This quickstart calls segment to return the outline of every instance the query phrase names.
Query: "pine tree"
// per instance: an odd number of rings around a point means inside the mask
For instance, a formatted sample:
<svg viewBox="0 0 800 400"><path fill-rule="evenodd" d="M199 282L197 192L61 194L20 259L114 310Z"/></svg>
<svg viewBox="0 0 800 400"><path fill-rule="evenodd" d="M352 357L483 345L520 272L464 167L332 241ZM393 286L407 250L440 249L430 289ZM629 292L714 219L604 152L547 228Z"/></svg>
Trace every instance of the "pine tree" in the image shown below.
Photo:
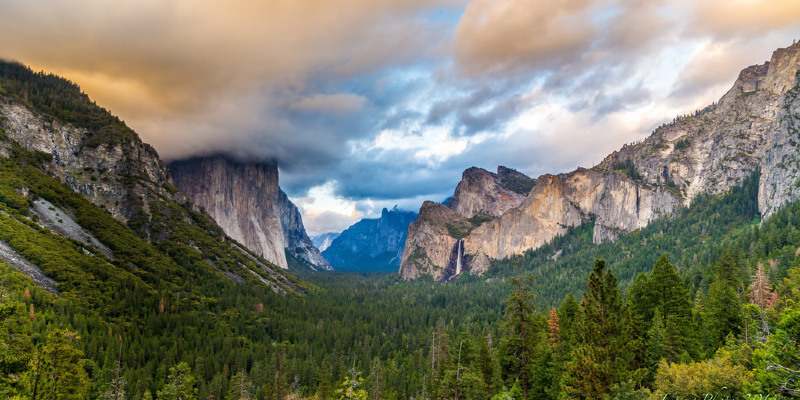
<svg viewBox="0 0 800 400"><path fill-rule="evenodd" d="M251 398L252 386L248 380L245 371L242 369L234 375L231 378L226 399L229 400L250 400Z"/></svg>
<svg viewBox="0 0 800 400"><path fill-rule="evenodd" d="M649 329L647 333L647 338L645 354L645 368L648 370L643 383L646 386L652 385L659 365L660 361L668 356L669 352L666 335L659 309L656 309Z"/></svg>
<svg viewBox="0 0 800 400"><path fill-rule="evenodd" d="M514 290L506 302L504 329L504 335L500 343L501 363L504 377L507 383L518 379L523 398L527 399L530 386L531 368L535 358L535 350L541 334L542 328L536 325L534 315L533 295L530 286L524 284L519 279L511 277L511 281L514 286Z"/></svg>
<svg viewBox="0 0 800 400"><path fill-rule="evenodd" d="M654 306L654 301L652 293L649 289L649 279L645 273L640 273L630 288L627 295L627 306L630 313L631 338L627 345L632 358L631 361L633 370L643 369L647 368L646 348L647 338L647 334L650 329L653 318Z"/></svg>
<svg viewBox="0 0 800 400"><path fill-rule="evenodd" d="M757 270L752 280L752 283L749 289L751 303L757 305L760 311L761 335L759 339L762 343L766 341L766 338L769 333L769 326L767 316L767 310L776 306L779 300L777 292L774 291L764 271L763 263L757 263Z"/></svg>
<svg viewBox="0 0 800 400"><path fill-rule="evenodd" d="M499 370L497 361L493 355L488 343L488 337L480 341L477 359L477 368L479 371L485 385L488 393L495 393L500 388L499 375Z"/></svg>
<svg viewBox="0 0 800 400"><path fill-rule="evenodd" d="M157 394L157 400L196 400L195 380L186 361L181 363L171 368L166 384Z"/></svg>
<svg viewBox="0 0 800 400"><path fill-rule="evenodd" d="M549 338L549 342L551 346L556 346L560 340L559 325L558 315L555 307L552 307L548 318Z"/></svg>
<svg viewBox="0 0 800 400"><path fill-rule="evenodd" d="M659 309L662 319L661 323L665 331L665 337L668 342L669 350L666 356L669 362L676 362L678 357L685 352L695 357L697 353L697 337L692 325L693 317L690 296L687 289L683 285L683 281L665 255L662 255L655 264L648 283L648 291L652 300L652 306Z"/></svg>
<svg viewBox="0 0 800 400"><path fill-rule="evenodd" d="M573 294L570 291L565 297L558 309L558 315L560 327L560 341L565 344L567 352L571 351L578 341L577 326L580 315L580 307Z"/></svg>
<svg viewBox="0 0 800 400"><path fill-rule="evenodd" d="M605 260L597 260L588 280L587 289L584 293L580 306L582 314L578 329L582 344L575 352L575 360L570 366L568 393L579 398L599 399L609 394L613 383L625 381L628 377L630 357L625 345L629 338L627 309L623 305L622 299L615 276L606 269Z"/></svg>
<svg viewBox="0 0 800 400"><path fill-rule="evenodd" d="M26 390L31 396L31 400L54 398L67 400L72 399L83 399L88 391L89 387L88 377L80 362L83 358L83 352L76 348L73 342L79 339L76 333L66 330L56 329L48 333L45 344L39 347L30 361L31 367L25 378Z"/></svg>
<svg viewBox="0 0 800 400"><path fill-rule="evenodd" d="M741 305L739 296L736 288L738 284L736 263L732 256L724 251L717 263L717 272L715 281L710 285L708 293L703 300L704 337L706 346L706 352L710 355L723 345L728 334L739 335L742 325Z"/></svg>
<svg viewBox="0 0 800 400"><path fill-rule="evenodd" d="M10 398L15 394L19 393L19 377L28 369L33 347L31 340L32 336L31 321L26 317L24 305L17 302L0 302L0 398Z"/></svg>

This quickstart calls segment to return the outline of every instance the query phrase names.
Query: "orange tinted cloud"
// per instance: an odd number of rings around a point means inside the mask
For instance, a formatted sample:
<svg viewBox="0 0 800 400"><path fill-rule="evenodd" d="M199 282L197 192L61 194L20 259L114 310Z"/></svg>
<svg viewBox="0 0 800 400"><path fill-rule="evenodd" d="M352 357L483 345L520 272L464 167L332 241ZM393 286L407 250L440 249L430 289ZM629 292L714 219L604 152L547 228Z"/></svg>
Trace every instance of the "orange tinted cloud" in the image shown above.
<svg viewBox="0 0 800 400"><path fill-rule="evenodd" d="M205 1L183 0L88 0L14 1L0 3L0 58L20 61L33 67L64 75L80 84L90 96L124 118L148 141L158 143L159 151L171 155L171 136L187 136L166 131L167 124L174 129L193 130L197 140L204 140L204 132L222 129L224 118L248 118L232 112L217 116L220 99L239 101L259 91L263 93L314 91L309 77L321 73L348 77L433 54L443 36L434 34L436 26L419 22L419 10L456 5L456 0L345 0L329 1L307 0L217 0Z"/></svg>
<svg viewBox="0 0 800 400"><path fill-rule="evenodd" d="M787 27L797 27L800 20L800 1L794 0L705 0L690 3L694 30L709 32L722 36L764 34L768 32Z"/></svg>
<svg viewBox="0 0 800 400"><path fill-rule="evenodd" d="M453 45L456 57L468 74L495 72L508 68L524 68L536 63L549 63L565 54L585 47L592 38L594 30L590 22L592 0L570 0L562 1L540 0L473 0L467 7L458 25Z"/></svg>

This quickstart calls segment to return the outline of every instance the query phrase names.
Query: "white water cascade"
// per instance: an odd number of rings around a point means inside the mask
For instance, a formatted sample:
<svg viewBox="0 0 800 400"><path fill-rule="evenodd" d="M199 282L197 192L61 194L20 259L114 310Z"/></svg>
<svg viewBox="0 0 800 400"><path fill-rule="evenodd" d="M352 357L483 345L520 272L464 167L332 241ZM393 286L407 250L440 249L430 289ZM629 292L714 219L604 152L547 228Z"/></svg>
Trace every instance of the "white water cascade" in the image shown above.
<svg viewBox="0 0 800 400"><path fill-rule="evenodd" d="M457 243L457 257L456 270L455 274L458 275L461 273L462 265L462 257L463 239L459 239Z"/></svg>

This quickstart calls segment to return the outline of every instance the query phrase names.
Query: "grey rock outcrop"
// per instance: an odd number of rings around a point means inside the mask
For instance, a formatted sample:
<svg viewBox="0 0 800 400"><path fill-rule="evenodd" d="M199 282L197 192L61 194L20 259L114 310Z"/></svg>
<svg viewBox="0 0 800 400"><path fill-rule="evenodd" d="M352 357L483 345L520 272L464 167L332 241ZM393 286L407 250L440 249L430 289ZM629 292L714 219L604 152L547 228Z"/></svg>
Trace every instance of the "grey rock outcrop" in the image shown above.
<svg viewBox="0 0 800 400"><path fill-rule="evenodd" d="M446 280L457 274L459 264L463 265L465 271L471 267L481 271L489 267L485 257L479 257L475 260L470 260L470 255L457 250L463 246L462 241L472 230L489 220L498 217L522 204L531 188L535 185L536 181L512 169L500 166L497 174L475 167L469 168L464 172L452 198L447 205L430 202L425 202L420 210L418 219L409 226L408 234L399 272L406 279L416 278L422 275L428 275L437 280Z"/></svg>
<svg viewBox="0 0 800 400"><path fill-rule="evenodd" d="M169 173L153 147L143 142L136 135L130 142L116 141L93 146L85 145L90 134L87 129L75 127L44 116L13 100L0 98L0 115L5 116L4 126L7 136L29 150L44 152L52 155L52 161L47 165L48 173L64 182L73 190L88 197L93 203L107 210L117 219L123 223L141 212L148 213L148 204L162 197L181 203L185 201L184 195L169 190Z"/></svg>

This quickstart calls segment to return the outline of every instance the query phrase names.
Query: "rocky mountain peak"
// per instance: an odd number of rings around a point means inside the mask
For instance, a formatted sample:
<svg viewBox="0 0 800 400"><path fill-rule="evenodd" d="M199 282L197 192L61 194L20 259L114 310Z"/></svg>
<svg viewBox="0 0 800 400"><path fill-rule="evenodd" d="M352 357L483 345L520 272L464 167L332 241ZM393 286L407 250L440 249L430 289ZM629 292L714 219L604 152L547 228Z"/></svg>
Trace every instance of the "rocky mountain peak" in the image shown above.
<svg viewBox="0 0 800 400"><path fill-rule="evenodd" d="M449 204L450 208L467 218L479 215L497 217L509 209L518 206L523 200L535 181L521 173L505 167L498 167L498 173L495 174L477 167L472 167L465 170L452 198Z"/></svg>

